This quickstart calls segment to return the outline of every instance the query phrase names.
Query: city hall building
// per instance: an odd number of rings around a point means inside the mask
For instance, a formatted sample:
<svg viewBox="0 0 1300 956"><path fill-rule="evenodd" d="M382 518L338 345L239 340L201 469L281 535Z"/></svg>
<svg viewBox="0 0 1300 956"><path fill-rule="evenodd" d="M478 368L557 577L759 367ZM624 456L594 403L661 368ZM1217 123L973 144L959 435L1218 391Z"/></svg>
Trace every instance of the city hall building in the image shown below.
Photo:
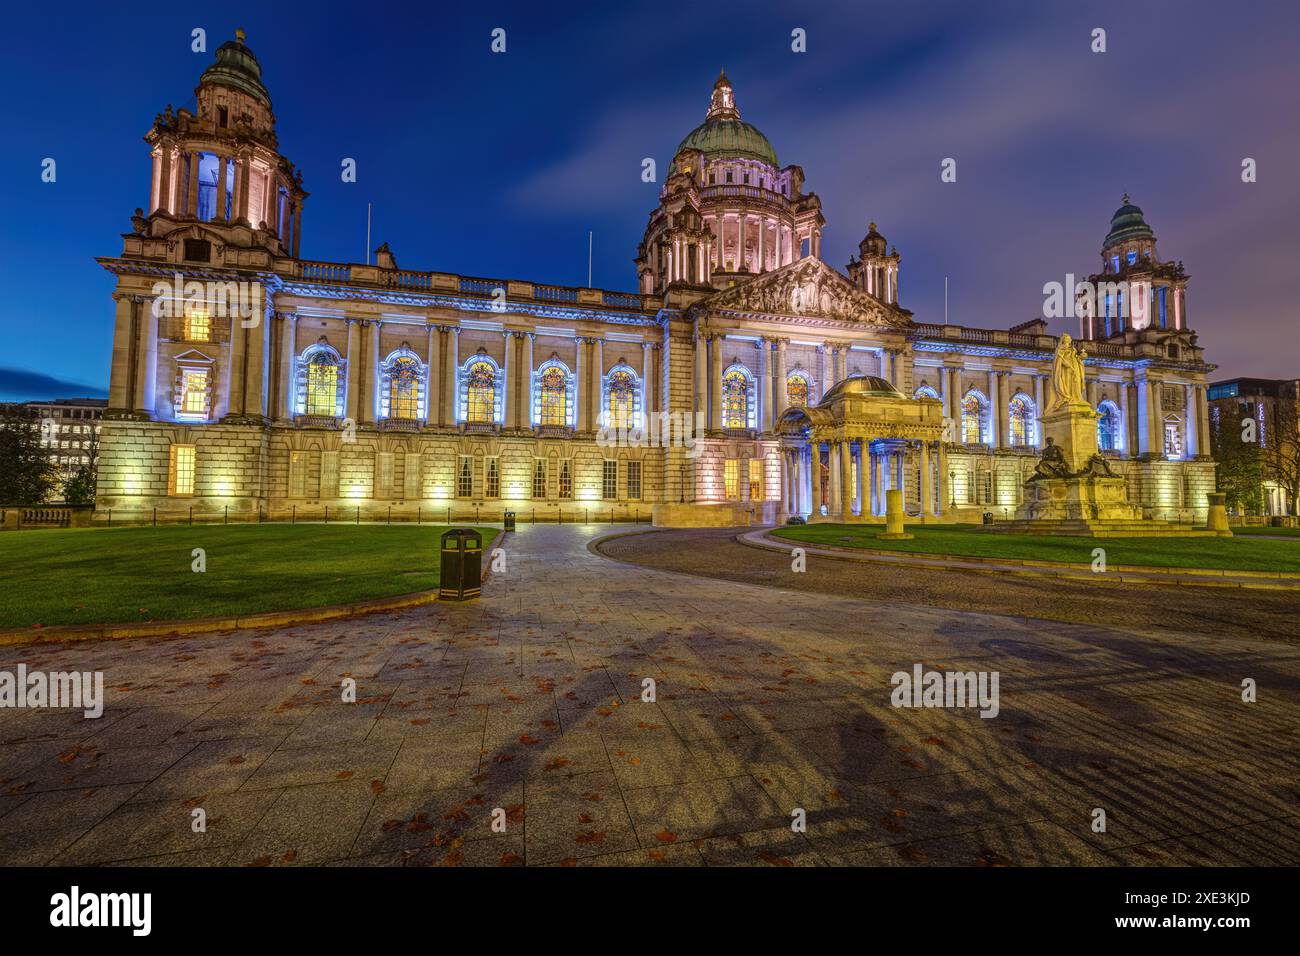
<svg viewBox="0 0 1300 956"><path fill-rule="evenodd" d="M307 194L299 171L281 151L262 69L240 33L200 77L194 108L160 113L146 136L153 168L147 212L138 209L119 255L99 260L116 278L111 386L101 433L98 518L199 515L359 509L360 518L452 514L641 517L672 525L721 525L779 521L790 515L859 520L884 513L884 491L900 487L914 521L971 520L986 511L1013 515L1040 454L1055 339L1040 319L1006 330L921 322L901 304L901 257L872 223L843 272L821 260L824 214L799 165L781 165L773 145L742 116L725 74L716 80L703 122L679 144L635 257L635 290L609 291L403 268L385 244L372 264L316 261L301 256ZM1142 211L1125 197L1102 244L1097 294L1079 302L1088 400L1096 410L1099 445L1145 518L1204 519L1215 468L1209 456L1205 359L1190 326L1182 264L1162 260Z"/></svg>

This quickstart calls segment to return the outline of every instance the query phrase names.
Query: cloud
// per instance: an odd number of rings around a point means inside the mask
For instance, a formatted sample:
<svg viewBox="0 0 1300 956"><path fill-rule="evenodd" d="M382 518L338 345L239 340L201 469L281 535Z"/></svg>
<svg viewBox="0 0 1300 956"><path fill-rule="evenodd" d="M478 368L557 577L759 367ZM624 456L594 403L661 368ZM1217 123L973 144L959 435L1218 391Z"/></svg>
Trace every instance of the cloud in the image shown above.
<svg viewBox="0 0 1300 956"><path fill-rule="evenodd" d="M46 400L61 398L105 398L108 392L100 386L68 381L26 370L0 367L0 401L15 401Z"/></svg>

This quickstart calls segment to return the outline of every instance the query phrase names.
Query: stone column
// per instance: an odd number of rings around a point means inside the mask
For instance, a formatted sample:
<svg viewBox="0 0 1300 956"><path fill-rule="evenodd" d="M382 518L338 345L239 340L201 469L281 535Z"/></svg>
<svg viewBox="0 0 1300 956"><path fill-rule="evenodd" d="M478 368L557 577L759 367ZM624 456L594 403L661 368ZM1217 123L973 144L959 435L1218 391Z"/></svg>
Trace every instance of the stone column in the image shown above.
<svg viewBox="0 0 1300 956"><path fill-rule="evenodd" d="M761 429L763 433L769 433L773 430L774 418L774 393L771 363L771 341L763 336L758 344L759 366L760 381L762 385L761 398L762 413L761 422Z"/></svg>
<svg viewBox="0 0 1300 956"><path fill-rule="evenodd" d="M377 402L380 356L380 335L382 323L380 320L370 320L369 325L365 358L364 403L358 422L372 424L378 419Z"/></svg>
<svg viewBox="0 0 1300 956"><path fill-rule="evenodd" d="M443 381L444 394L443 423L450 426L456 424L459 411L457 405L457 393L459 373L459 326L446 327L447 338L445 344L445 366L447 373Z"/></svg>
<svg viewBox="0 0 1300 956"><path fill-rule="evenodd" d="M297 352L296 347L296 327L297 317L295 313L283 313L280 320L281 351L278 386L279 410L278 415L286 421L292 421L295 412L294 378L294 365Z"/></svg>
<svg viewBox="0 0 1300 956"><path fill-rule="evenodd" d="M439 388L440 378L439 371L441 344L439 330L434 326L426 326L426 357L425 406L424 425L436 424L439 420L440 395Z"/></svg>
<svg viewBox="0 0 1300 956"><path fill-rule="evenodd" d="M354 422L358 421L359 392L357 387L360 364L360 357L357 346L357 319L346 318L346 345L344 359L346 363L344 406L344 417L350 419Z"/></svg>
<svg viewBox="0 0 1300 956"><path fill-rule="evenodd" d="M723 429L723 401L722 388L723 370L721 350L724 339L723 334L715 334L710 336L710 351L712 390L712 405L710 425L712 430L719 431Z"/></svg>
<svg viewBox="0 0 1300 956"><path fill-rule="evenodd" d="M921 440L919 454L920 458L919 477L920 513L922 517L935 514L932 490L932 482L930 448L929 440Z"/></svg>
<svg viewBox="0 0 1300 956"><path fill-rule="evenodd" d="M1185 437L1185 458L1194 458L1201 454L1200 445L1199 418L1195 386L1188 384L1184 384L1184 399L1185 411L1184 415Z"/></svg>
<svg viewBox="0 0 1300 956"><path fill-rule="evenodd" d="M159 321L151 300L138 300L139 339L136 353L138 357L135 373L135 409L146 412L151 420L156 417L156 403L158 328Z"/></svg>
<svg viewBox="0 0 1300 956"><path fill-rule="evenodd" d="M589 404L589 430L596 430L599 426L603 377L605 373L603 352L604 340L599 338L593 340L591 370L591 382L588 400Z"/></svg>
<svg viewBox="0 0 1300 956"><path fill-rule="evenodd" d="M1209 457L1212 452L1208 411L1207 392L1206 386L1201 385L1196 388L1197 398L1197 416L1199 424L1198 433L1200 440L1200 454L1204 457Z"/></svg>
<svg viewBox="0 0 1300 956"><path fill-rule="evenodd" d="M1130 401L1130 395L1133 386L1127 382L1121 382L1120 387L1121 437L1121 450L1125 457L1132 457L1135 452L1135 448L1131 424Z"/></svg>
<svg viewBox="0 0 1300 956"><path fill-rule="evenodd" d="M167 140L163 140L160 146L159 188L157 210L168 214L172 214L172 207L171 196L174 158L172 144Z"/></svg>
<svg viewBox="0 0 1300 956"><path fill-rule="evenodd" d="M827 508L828 516L835 516L840 514L841 500L840 441L828 441L828 460L829 482Z"/></svg>
<svg viewBox="0 0 1300 956"><path fill-rule="evenodd" d="M810 464L811 512L812 516L820 516L822 503L820 451L820 444L814 441L810 446Z"/></svg>
<svg viewBox="0 0 1300 956"><path fill-rule="evenodd" d="M583 337L578 337L576 341L576 370L575 368L577 411L577 429L579 433L588 432L591 428L589 416L590 367L592 363L590 357L590 339Z"/></svg>
<svg viewBox="0 0 1300 956"><path fill-rule="evenodd" d="M195 152L189 152L182 155L187 159L189 170L187 193L185 201L185 215L192 217L197 217L198 193L198 179L199 155Z"/></svg>
<svg viewBox="0 0 1300 956"><path fill-rule="evenodd" d="M883 513L884 495L887 485L887 470L885 466L886 453L875 451L872 455L873 485L873 514L879 515Z"/></svg>
<svg viewBox="0 0 1300 956"><path fill-rule="evenodd" d="M520 378L522 390L519 423L520 427L527 429L533 427L532 414L533 378L535 371L534 344L535 332L520 332L520 349L522 356L520 363ZM570 413L566 409L566 415Z"/></svg>
<svg viewBox="0 0 1300 956"><path fill-rule="evenodd" d="M1003 442L1002 438L1003 432L1002 422L1005 410L1001 401L1001 373L995 370L991 370L987 373L990 428L990 444L994 449L1002 447Z"/></svg>
<svg viewBox="0 0 1300 956"><path fill-rule="evenodd" d="M851 520L853 512L852 507L853 489L851 459L852 452L850 442L842 441L837 444L839 449L840 485L840 513L842 520L847 521Z"/></svg>
<svg viewBox="0 0 1300 956"><path fill-rule="evenodd" d="M945 514L950 506L949 499L951 492L949 484L947 450L943 442L939 442L937 448L937 491L936 514Z"/></svg>
<svg viewBox="0 0 1300 956"><path fill-rule="evenodd" d="M695 372L695 395L694 410L698 416L702 416L703 420L707 420L708 400L708 378L707 374L708 348L706 335L697 327L694 338Z"/></svg>
<svg viewBox="0 0 1300 956"><path fill-rule="evenodd" d="M777 516L777 524L783 524L791 511L790 494L791 484L790 477L790 454L788 449L781 447L779 453L780 503Z"/></svg>
<svg viewBox="0 0 1300 956"><path fill-rule="evenodd" d="M642 346L641 419L640 424L642 428L647 428L653 400L654 378L653 364L654 344L649 342L643 342Z"/></svg>
<svg viewBox="0 0 1300 956"><path fill-rule="evenodd" d="M786 347L788 340L784 338L777 338L776 343L776 361L774 389L775 402L774 407L774 416L785 409L788 402L786 387L787 368L786 363Z"/></svg>
<svg viewBox="0 0 1300 956"><path fill-rule="evenodd" d="M856 491L858 503L858 514L860 519L865 519L870 513L869 493L870 483L870 476L868 472L870 461L869 443L864 439L859 442L857 462Z"/></svg>
<svg viewBox="0 0 1300 956"><path fill-rule="evenodd" d="M1045 376L1041 374L1034 374L1034 381L1035 420L1033 424L1034 430L1034 441L1035 447L1041 449L1044 444L1043 426L1040 420L1045 411L1044 406L1044 382Z"/></svg>

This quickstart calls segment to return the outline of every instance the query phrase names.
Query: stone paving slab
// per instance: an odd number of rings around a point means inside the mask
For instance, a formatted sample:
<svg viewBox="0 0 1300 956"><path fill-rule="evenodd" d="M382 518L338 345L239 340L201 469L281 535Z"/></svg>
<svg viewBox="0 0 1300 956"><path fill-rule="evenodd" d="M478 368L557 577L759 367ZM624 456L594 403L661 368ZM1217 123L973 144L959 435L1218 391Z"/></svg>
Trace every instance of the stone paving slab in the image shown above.
<svg viewBox="0 0 1300 956"><path fill-rule="evenodd" d="M94 721L70 711L0 709L0 863L15 865L345 865L368 866L563 865L656 866L1295 864L1300 861L1300 645L1277 637L1274 598L1261 598L1258 634L1248 633L1250 608L1224 605L1200 626L1156 628L1140 613L1130 627L1109 618L1053 621L889 600L878 586L829 594L655 570L608 559L587 547L606 528L531 525L505 539L509 571L491 576L481 600L287 628L141 640L0 648L0 669L102 670L108 695L104 716ZM933 669L1000 672L999 715L986 720L970 709L892 707L890 677L917 664ZM687 538L703 560L735 559L715 532ZM1258 703L1240 702L1242 677L1258 681ZM357 703L341 701L343 678L357 681ZM208 814L206 834L189 826L196 807ZM1106 833L1090 828L1097 807L1107 811ZM806 815L807 831L791 831L795 810ZM505 833L491 828L497 807L506 815ZM1026 593L1019 582L1006 596L1013 607Z"/></svg>

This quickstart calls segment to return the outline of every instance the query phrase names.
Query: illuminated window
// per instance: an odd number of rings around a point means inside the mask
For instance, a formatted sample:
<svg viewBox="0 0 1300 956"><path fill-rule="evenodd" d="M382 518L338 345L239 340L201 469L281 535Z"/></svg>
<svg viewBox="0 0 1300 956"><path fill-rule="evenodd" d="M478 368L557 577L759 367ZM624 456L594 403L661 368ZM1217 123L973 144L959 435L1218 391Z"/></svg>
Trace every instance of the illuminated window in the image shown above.
<svg viewBox="0 0 1300 956"><path fill-rule="evenodd" d="M1164 453L1166 458L1176 460L1183 458L1183 448L1181 422L1176 416L1169 416L1164 423Z"/></svg>
<svg viewBox="0 0 1300 956"><path fill-rule="evenodd" d="M485 497L490 498L498 498L500 494L499 465L499 461L497 457L490 457L486 459L485 484Z"/></svg>
<svg viewBox="0 0 1300 956"><path fill-rule="evenodd" d="M602 498L607 499L617 499L618 495L617 489L618 467L618 460L607 459L603 462L602 483Z"/></svg>
<svg viewBox="0 0 1300 956"><path fill-rule="evenodd" d="M296 392L296 408L298 414L331 417L341 416L343 378L342 373L343 363L338 353L323 340L304 351L298 361L298 378Z"/></svg>
<svg viewBox="0 0 1300 956"><path fill-rule="evenodd" d="M560 461L560 467L558 479L558 491L560 499L571 499L573 495L572 472L572 464L570 459L565 459Z"/></svg>
<svg viewBox="0 0 1300 956"><path fill-rule="evenodd" d="M570 377L566 368L558 362L550 362L542 366L537 375L536 413L535 420L537 425L566 427L570 424L569 381Z"/></svg>
<svg viewBox="0 0 1300 956"><path fill-rule="evenodd" d="M754 421L753 380L747 369L742 366L733 366L724 374L722 385L723 407L723 427L730 429L745 429L755 427Z"/></svg>
<svg viewBox="0 0 1300 956"><path fill-rule="evenodd" d="M466 498L472 497L473 489L473 475L471 458L467 456L460 456L458 465L457 484L457 497Z"/></svg>
<svg viewBox="0 0 1300 956"><path fill-rule="evenodd" d="M1009 425L1008 438L1010 446L1026 446L1034 443L1034 411L1032 402L1026 395L1018 394L1009 402Z"/></svg>
<svg viewBox="0 0 1300 956"><path fill-rule="evenodd" d="M536 499L544 499L546 496L547 480L547 460L540 458L535 459L532 486L532 497Z"/></svg>
<svg viewBox="0 0 1300 956"><path fill-rule="evenodd" d="M206 418L208 414L208 369L184 368L181 374L182 382L179 415L192 418Z"/></svg>
<svg viewBox="0 0 1300 956"><path fill-rule="evenodd" d="M754 501L763 501L762 463L762 459L750 459L748 472L749 480L749 498Z"/></svg>
<svg viewBox="0 0 1300 956"><path fill-rule="evenodd" d="M470 423L485 424L497 423L498 387L498 369L493 361L485 357L475 357L468 361L462 371L463 382L462 395L462 420Z"/></svg>
<svg viewBox="0 0 1300 956"><path fill-rule="evenodd" d="M190 496L194 494L196 459L196 449L194 445L172 444L170 451L170 494L174 496Z"/></svg>
<svg viewBox="0 0 1300 956"><path fill-rule="evenodd" d="M423 418L424 394L423 382L424 372L423 365L412 351L405 347L392 353L381 366L381 417L387 419L419 420Z"/></svg>
<svg viewBox="0 0 1300 956"><path fill-rule="evenodd" d="M914 391L914 398L918 399L922 398L937 399L940 397L935 389L928 385L922 385Z"/></svg>
<svg viewBox="0 0 1300 956"><path fill-rule="evenodd" d="M724 466L724 496L729 499L737 499L739 495L739 461L735 459L726 459Z"/></svg>
<svg viewBox="0 0 1300 956"><path fill-rule="evenodd" d="M962 402L961 426L962 430L962 442L966 444L978 444L984 442L984 424L988 402L977 390L972 390L966 394Z"/></svg>
<svg viewBox="0 0 1300 956"><path fill-rule="evenodd" d="M640 383L638 378L630 368L621 365L614 367L606 378L606 395L605 399L606 425L611 428L622 429L634 428L640 426Z"/></svg>
<svg viewBox="0 0 1300 956"><path fill-rule="evenodd" d="M786 407L806 408L808 404L809 384L807 377L803 373L798 372L788 375L786 382Z"/></svg>
<svg viewBox="0 0 1300 956"><path fill-rule="evenodd" d="M627 461L626 471L627 498L637 500L642 497L641 483L642 473L642 463L639 461Z"/></svg>
<svg viewBox="0 0 1300 956"><path fill-rule="evenodd" d="M192 341L211 341L211 317L207 311L199 308L195 308L187 311L186 318L185 339Z"/></svg>
<svg viewBox="0 0 1300 956"><path fill-rule="evenodd" d="M1123 430L1121 426L1121 418L1119 408L1112 402L1108 400L1102 402L1098 409L1098 446L1103 451L1123 451Z"/></svg>

